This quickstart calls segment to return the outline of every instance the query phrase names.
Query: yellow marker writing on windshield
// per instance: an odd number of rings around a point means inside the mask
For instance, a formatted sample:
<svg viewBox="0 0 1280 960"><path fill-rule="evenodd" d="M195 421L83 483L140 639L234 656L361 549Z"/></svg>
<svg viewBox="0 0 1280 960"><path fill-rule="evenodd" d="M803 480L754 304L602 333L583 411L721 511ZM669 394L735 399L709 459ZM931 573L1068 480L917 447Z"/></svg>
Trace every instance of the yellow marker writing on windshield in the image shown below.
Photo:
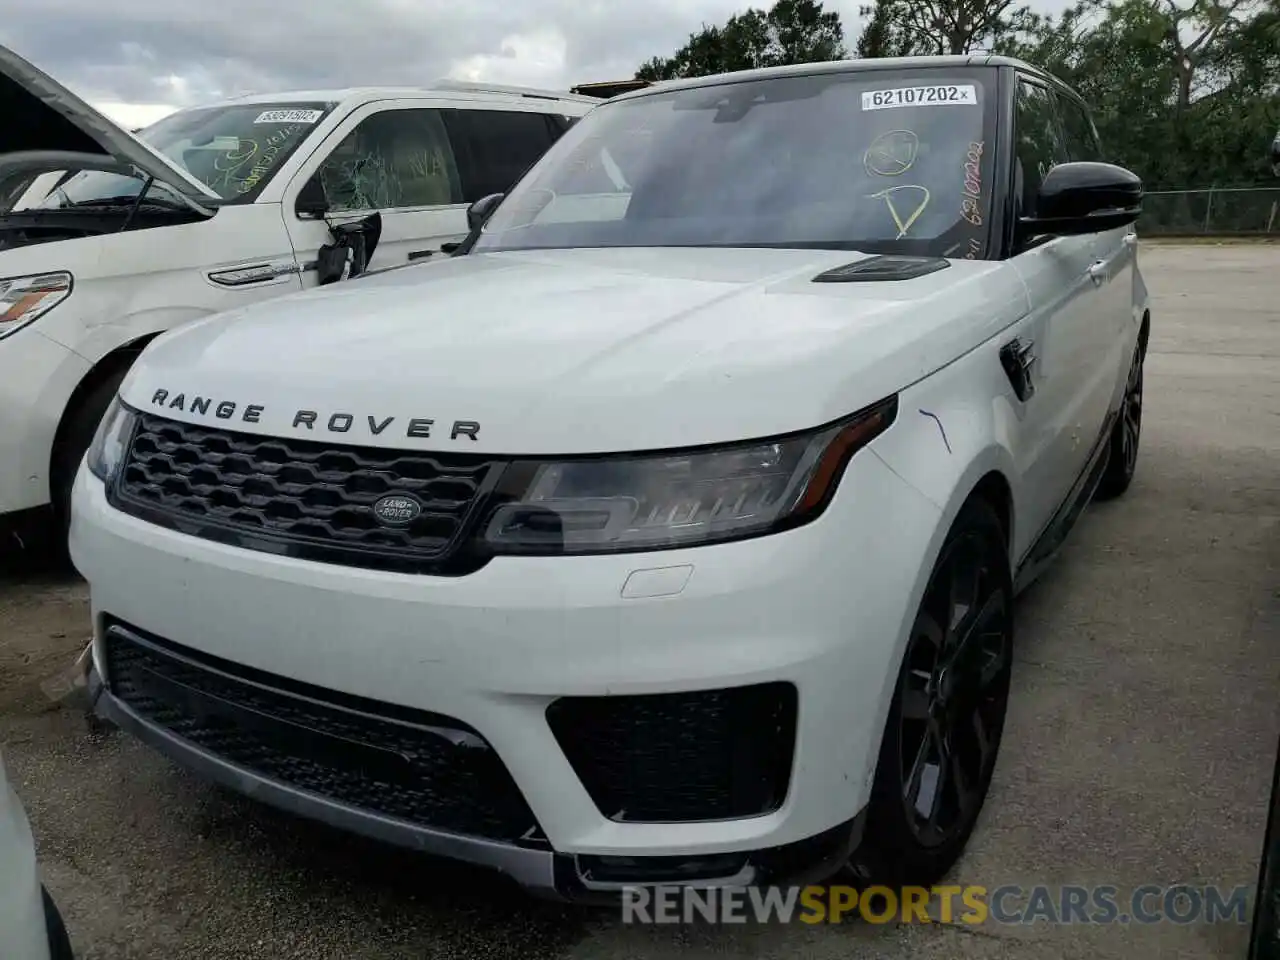
<svg viewBox="0 0 1280 960"><path fill-rule="evenodd" d="M911 168L917 155L919 147L918 136L911 130L894 130L881 134L875 138L864 154L864 167L870 174L889 177L902 175Z"/></svg>
<svg viewBox="0 0 1280 960"><path fill-rule="evenodd" d="M925 210L930 200L930 194L926 187L915 185L897 185L871 195L870 199L884 199L891 215L899 231L896 239L902 239L914 223ZM904 221L900 215L894 200L894 195L904 190L915 190L920 192L923 196L916 208Z"/></svg>

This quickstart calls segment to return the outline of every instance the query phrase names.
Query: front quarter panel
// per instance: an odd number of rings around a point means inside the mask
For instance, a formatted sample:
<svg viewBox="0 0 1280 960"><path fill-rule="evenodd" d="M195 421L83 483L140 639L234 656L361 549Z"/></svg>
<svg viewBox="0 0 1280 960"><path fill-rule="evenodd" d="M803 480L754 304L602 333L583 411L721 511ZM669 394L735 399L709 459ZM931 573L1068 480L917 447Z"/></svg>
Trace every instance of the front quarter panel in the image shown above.
<svg viewBox="0 0 1280 960"><path fill-rule="evenodd" d="M260 262L293 261L293 253L281 225L278 208L261 204L225 207L211 220L60 242L15 251L24 254L42 253L41 269L67 269L73 273L75 286L70 298L35 323L41 334L94 363L121 345L202 317L301 288L299 278L235 288L218 286L206 277L210 271Z"/></svg>
<svg viewBox="0 0 1280 960"><path fill-rule="evenodd" d="M942 511L936 543L926 565L926 571L965 500L985 475L995 471L1008 483L1012 496L1010 543L1013 562L1020 555L1033 531L1027 527L1019 510L1022 500L1019 461L1035 454L1032 447L1038 441L1024 430L1023 406L1017 399L999 360L1000 346L1018 335L1021 320L937 372L900 392L898 421L871 446L886 465Z"/></svg>

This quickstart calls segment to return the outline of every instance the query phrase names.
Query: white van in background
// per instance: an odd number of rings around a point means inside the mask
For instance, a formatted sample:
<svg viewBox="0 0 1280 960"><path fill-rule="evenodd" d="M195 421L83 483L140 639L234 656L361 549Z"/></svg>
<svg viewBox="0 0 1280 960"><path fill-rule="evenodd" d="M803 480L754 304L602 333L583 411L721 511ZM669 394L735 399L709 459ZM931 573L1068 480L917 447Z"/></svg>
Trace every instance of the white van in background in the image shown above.
<svg viewBox="0 0 1280 960"><path fill-rule="evenodd" d="M541 90L444 81L424 89L369 88L248 96L174 113L134 136L17 55L0 46L0 100L11 113L0 136L0 524L15 530L52 508L64 528L72 479L101 415L134 358L151 338L179 323L351 275L439 257L466 236L468 203L508 188L575 120L600 102L597 98ZM0 538L0 555L15 546Z"/></svg>

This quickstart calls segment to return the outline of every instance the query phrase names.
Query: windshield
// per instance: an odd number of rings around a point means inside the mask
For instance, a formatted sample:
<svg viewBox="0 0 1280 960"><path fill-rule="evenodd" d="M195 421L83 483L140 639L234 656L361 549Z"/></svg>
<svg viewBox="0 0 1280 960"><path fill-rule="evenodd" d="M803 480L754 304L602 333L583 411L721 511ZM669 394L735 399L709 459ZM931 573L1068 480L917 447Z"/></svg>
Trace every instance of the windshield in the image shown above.
<svg viewBox="0 0 1280 960"><path fill-rule="evenodd" d="M487 251L566 247L668 246L759 246L835 248L979 258L985 255L991 193L991 157L996 108L990 69L928 69L907 72L876 70L769 79L662 93L601 105L572 127L517 186L488 222L474 249Z"/></svg>
<svg viewBox="0 0 1280 960"><path fill-rule="evenodd" d="M288 157L326 115L334 104L288 102L243 104L185 110L174 113L140 132L137 136L215 191L226 203L252 202ZM34 200L29 190L25 205L40 209L62 209L109 204L135 198L144 183L141 178L98 171L79 171L59 181L57 188Z"/></svg>
<svg viewBox="0 0 1280 960"><path fill-rule="evenodd" d="M257 195L291 154L333 107L334 103L259 103L188 110L171 115L143 130L139 137L181 166L228 201L248 201Z"/></svg>

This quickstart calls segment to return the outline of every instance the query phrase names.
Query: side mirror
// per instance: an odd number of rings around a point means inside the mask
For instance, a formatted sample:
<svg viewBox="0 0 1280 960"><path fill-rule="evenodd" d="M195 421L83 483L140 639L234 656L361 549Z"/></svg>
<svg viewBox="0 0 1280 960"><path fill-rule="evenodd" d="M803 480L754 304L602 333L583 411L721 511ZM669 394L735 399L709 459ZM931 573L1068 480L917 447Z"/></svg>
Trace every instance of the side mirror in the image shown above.
<svg viewBox="0 0 1280 960"><path fill-rule="evenodd" d="M298 216L310 218L322 218L329 213L329 204L323 186L316 176L308 180L299 193L295 206L295 210Z"/></svg>
<svg viewBox="0 0 1280 960"><path fill-rule="evenodd" d="M1042 235L1080 235L1106 231L1133 223L1140 216L1143 187L1141 179L1129 170L1115 165L1098 162L1072 162L1057 165L1046 174L1040 186L1033 216L1020 218L1019 227L1023 237Z"/></svg>
<svg viewBox="0 0 1280 960"><path fill-rule="evenodd" d="M478 232L492 215L506 195L502 193L496 193L485 196L471 204L467 211L467 219L468 227L471 232Z"/></svg>

